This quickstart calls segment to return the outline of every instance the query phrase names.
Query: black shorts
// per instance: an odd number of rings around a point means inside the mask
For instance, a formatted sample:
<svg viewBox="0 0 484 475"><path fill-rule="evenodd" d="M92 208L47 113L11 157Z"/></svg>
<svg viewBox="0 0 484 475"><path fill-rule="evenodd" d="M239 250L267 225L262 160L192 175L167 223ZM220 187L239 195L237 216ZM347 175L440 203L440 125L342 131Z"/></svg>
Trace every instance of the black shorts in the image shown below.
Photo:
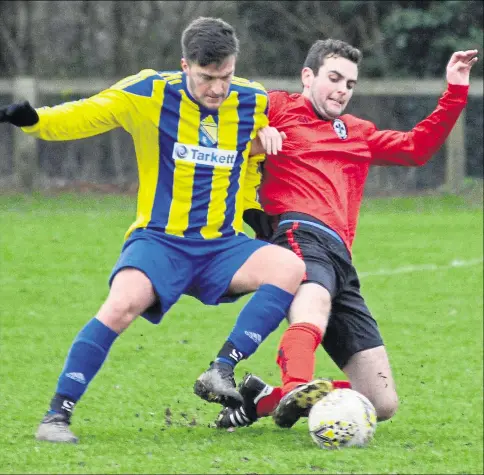
<svg viewBox="0 0 484 475"><path fill-rule="evenodd" d="M285 213L280 216L279 225L272 238L271 242L291 250L304 260L306 267L306 275L303 283L317 283L327 289L332 298L332 308L327 328L322 343L325 350L341 370L348 362L351 356L358 352L384 345L377 325L360 293L360 283L349 253L341 238L321 222L301 213ZM322 225L326 230L321 229Z"/></svg>

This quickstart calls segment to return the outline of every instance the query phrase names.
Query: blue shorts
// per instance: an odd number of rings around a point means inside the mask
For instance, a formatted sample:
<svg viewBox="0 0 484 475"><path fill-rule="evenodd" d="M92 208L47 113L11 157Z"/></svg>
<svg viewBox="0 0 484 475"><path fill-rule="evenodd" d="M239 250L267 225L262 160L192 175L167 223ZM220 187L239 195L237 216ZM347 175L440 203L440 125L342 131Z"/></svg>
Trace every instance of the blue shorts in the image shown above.
<svg viewBox="0 0 484 475"><path fill-rule="evenodd" d="M252 239L244 234L208 240L185 238L169 235L149 229L137 229L129 237L124 244L119 258L113 269L109 281L110 286L117 272L124 268L135 268L140 270L150 279L158 299L157 303L145 311L142 316L154 324L159 323L164 315L183 294L193 296L205 304L214 305L237 300L241 295L228 295L227 291L235 273L256 250L269 244L263 241Z"/></svg>

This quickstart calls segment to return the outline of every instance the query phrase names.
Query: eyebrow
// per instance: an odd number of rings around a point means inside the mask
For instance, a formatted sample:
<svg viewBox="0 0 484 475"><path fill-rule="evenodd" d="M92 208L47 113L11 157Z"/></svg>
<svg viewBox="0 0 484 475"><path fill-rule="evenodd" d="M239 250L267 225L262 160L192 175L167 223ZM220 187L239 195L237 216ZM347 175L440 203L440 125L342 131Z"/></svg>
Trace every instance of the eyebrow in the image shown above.
<svg viewBox="0 0 484 475"><path fill-rule="evenodd" d="M212 75L202 72L200 72L201 75L207 77L211 79L216 78L226 78L234 74L234 70L233 70L228 73L223 75L224 76L216 76Z"/></svg>
<svg viewBox="0 0 484 475"><path fill-rule="evenodd" d="M335 70L332 70L328 71L328 74L332 73L337 75L341 78L345 78L345 76L339 72ZM357 83L357 80L355 79L347 79L348 82L351 82L355 84Z"/></svg>

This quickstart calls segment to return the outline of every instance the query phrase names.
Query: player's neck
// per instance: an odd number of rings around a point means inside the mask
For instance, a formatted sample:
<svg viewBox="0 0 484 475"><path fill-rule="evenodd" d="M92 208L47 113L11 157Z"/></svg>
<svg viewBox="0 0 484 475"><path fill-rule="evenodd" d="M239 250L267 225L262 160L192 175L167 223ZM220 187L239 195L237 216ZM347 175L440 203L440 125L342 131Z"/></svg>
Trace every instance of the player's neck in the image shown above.
<svg viewBox="0 0 484 475"><path fill-rule="evenodd" d="M323 116L317 109L314 105L313 101L312 101L308 90L305 88L301 94L306 100L310 105L316 115L320 120L327 121L331 121L334 119L327 117Z"/></svg>
<svg viewBox="0 0 484 475"><path fill-rule="evenodd" d="M314 105L310 100L311 106L314 112L318 118L324 121L331 121L334 120L328 117L324 117L315 107Z"/></svg>

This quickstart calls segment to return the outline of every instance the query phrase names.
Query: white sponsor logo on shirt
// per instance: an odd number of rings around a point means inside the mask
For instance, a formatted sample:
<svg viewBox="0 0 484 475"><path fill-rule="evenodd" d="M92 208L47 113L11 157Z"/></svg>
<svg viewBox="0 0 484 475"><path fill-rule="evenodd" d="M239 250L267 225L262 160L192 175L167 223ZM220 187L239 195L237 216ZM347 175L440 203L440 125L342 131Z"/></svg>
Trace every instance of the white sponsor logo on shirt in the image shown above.
<svg viewBox="0 0 484 475"><path fill-rule="evenodd" d="M218 167L233 168L237 157L237 151L206 147L176 142L174 145L172 157L175 160L186 161L213 167Z"/></svg>

